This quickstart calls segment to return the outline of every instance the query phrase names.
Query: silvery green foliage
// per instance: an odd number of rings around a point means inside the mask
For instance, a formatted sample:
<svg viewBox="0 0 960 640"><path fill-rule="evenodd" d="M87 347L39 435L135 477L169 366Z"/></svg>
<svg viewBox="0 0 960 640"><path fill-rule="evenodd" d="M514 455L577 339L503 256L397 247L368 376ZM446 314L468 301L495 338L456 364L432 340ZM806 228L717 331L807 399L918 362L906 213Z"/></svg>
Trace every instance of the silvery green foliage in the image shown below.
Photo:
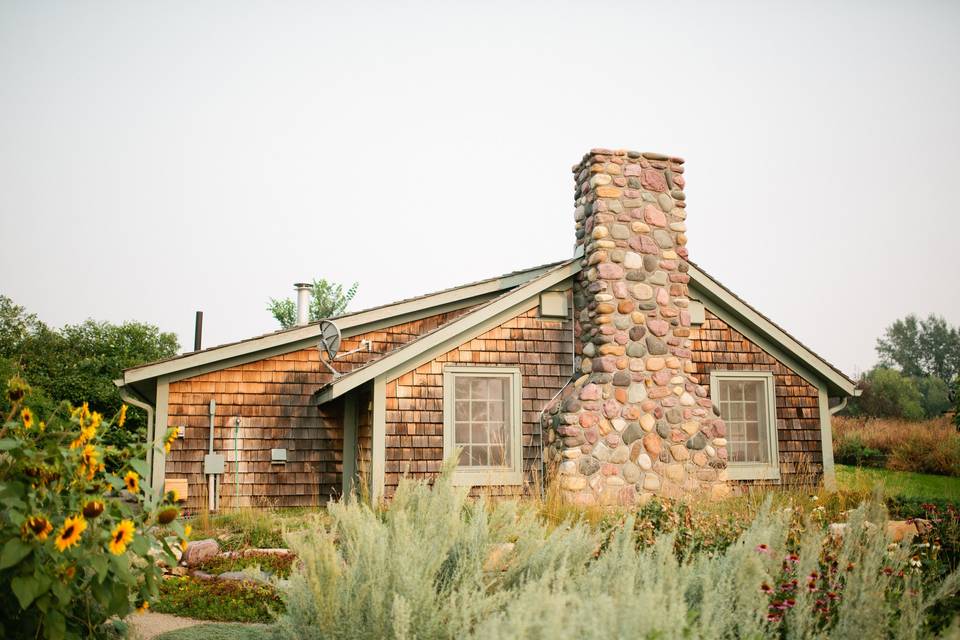
<svg viewBox="0 0 960 640"><path fill-rule="evenodd" d="M842 568L852 564L837 617L825 631L814 610L817 593L797 589L796 604L781 621L768 621L769 596L760 590L762 583L776 584L787 552L790 514L766 506L741 538L722 553L698 555L686 562L678 561L672 536L660 536L652 546L639 548L631 519L608 536L579 523L549 528L531 506L508 501L493 506L467 499L466 491L452 486L447 473L431 487L403 482L388 509L376 509L352 499L329 506L332 525L312 527L291 541L303 564L285 589L287 608L277 627L287 638L503 638L767 638L922 638L924 609L957 589L960 578L952 575L936 594L920 594L919 580L907 575L907 587L918 590L917 596L888 597L896 577L884 574L885 567L909 572L907 547L890 547L882 526L869 524L885 522L882 507L867 504L850 514L847 534L831 551ZM808 523L800 539L798 577L818 569L823 545L830 544L821 528Z"/></svg>

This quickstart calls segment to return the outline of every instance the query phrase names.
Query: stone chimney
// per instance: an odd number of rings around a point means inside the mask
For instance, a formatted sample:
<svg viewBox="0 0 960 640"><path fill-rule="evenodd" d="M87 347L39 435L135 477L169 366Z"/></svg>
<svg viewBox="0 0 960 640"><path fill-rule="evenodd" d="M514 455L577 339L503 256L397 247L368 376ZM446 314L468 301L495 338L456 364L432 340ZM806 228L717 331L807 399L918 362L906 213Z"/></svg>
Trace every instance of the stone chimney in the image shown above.
<svg viewBox="0 0 960 640"><path fill-rule="evenodd" d="M727 495L725 425L716 415L707 390L693 374L686 253L686 209L682 159L659 154L594 149L573 169L576 183L575 212L577 245L583 247L582 268L574 285L575 342L582 373L547 412L553 428L547 431L552 459L558 466L558 480L564 496L577 504L632 505L657 494L674 497L703 493L717 498Z"/></svg>

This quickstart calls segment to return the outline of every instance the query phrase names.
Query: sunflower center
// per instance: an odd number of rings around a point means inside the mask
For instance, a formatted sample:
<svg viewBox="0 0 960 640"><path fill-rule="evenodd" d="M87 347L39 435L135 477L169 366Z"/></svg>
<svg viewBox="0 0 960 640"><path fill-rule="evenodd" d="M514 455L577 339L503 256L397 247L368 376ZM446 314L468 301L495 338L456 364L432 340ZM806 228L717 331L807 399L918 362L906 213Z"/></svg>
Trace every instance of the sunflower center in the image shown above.
<svg viewBox="0 0 960 640"><path fill-rule="evenodd" d="M65 529L61 537L65 539L71 537L74 531L74 525L71 525Z"/></svg>

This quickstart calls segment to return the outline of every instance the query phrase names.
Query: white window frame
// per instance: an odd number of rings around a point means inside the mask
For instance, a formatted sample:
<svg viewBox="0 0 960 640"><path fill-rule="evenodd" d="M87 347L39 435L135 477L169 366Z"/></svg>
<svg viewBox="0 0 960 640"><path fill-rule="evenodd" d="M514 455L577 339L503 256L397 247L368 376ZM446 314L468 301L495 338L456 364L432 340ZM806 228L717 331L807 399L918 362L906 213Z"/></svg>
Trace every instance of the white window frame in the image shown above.
<svg viewBox="0 0 960 640"><path fill-rule="evenodd" d="M715 404L719 409L719 386L721 381L728 380L742 380L759 381L764 384L764 392L768 406L767 411L768 423L767 425L769 454L770 464L743 462L728 462L728 478L732 480L780 480L780 474L776 406L775 381L773 373L765 371L713 370L710 375L710 395ZM721 413L721 418L725 418Z"/></svg>
<svg viewBox="0 0 960 640"><path fill-rule="evenodd" d="M474 377L485 377L510 378L511 397L509 410L511 417L511 435L512 439L510 467L457 467L454 472L453 484L460 486L521 485L523 481L522 450L522 395L521 372L519 367L493 366L456 366L448 365L443 368L443 451L444 459L451 457L455 450L454 410L455 402L455 378L459 375Z"/></svg>

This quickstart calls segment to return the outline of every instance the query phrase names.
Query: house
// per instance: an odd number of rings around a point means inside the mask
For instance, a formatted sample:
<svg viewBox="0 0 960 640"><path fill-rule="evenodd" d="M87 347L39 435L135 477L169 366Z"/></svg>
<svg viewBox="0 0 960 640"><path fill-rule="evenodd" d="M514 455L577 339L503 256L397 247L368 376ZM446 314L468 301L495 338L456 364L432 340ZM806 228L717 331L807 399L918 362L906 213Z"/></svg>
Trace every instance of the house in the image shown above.
<svg viewBox="0 0 960 640"><path fill-rule="evenodd" d="M173 426L181 429L169 452L154 451L150 463L152 486L176 483L188 491L192 505L316 505L364 485L375 497L390 497L403 476L426 479L438 473L444 460L460 450L454 481L498 494L520 493L542 486L545 476L558 483L566 498L581 504L630 504L656 493L671 496L706 493L720 498L739 485L833 481L830 410L855 394L854 382L687 259L683 160L658 154L594 149L574 168L576 249L573 258L330 319L342 334L341 356L331 361L318 347L321 324L309 324L128 369L117 383L130 402L149 409L151 439Z"/></svg>

